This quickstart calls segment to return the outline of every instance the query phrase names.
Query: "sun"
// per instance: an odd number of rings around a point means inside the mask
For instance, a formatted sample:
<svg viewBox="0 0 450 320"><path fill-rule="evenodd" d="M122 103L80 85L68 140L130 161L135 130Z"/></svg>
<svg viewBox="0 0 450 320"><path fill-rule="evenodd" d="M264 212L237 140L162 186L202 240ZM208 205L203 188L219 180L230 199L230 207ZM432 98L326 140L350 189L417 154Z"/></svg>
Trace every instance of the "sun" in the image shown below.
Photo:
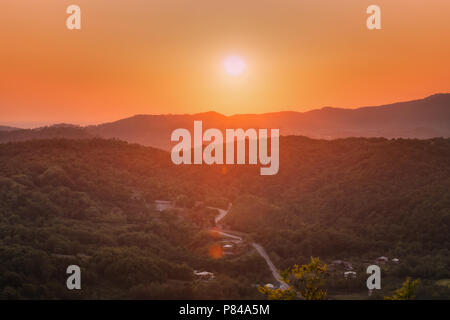
<svg viewBox="0 0 450 320"><path fill-rule="evenodd" d="M226 58L224 62L224 69L226 73L232 76L237 76L241 75L245 71L247 66L246 65L245 61L241 56L237 55L231 55Z"/></svg>

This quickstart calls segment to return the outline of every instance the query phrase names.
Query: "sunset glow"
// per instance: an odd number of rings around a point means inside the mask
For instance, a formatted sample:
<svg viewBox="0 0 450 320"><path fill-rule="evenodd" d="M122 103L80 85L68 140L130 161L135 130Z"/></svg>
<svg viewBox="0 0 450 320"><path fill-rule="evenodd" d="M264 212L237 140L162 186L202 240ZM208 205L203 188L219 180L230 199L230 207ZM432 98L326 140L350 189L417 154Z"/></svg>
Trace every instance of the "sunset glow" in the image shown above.
<svg viewBox="0 0 450 320"><path fill-rule="evenodd" d="M225 114L274 112L284 110L305 111L325 106L348 107L375 105L421 98L437 92L448 92L450 61L450 24L448 18L450 2L446 0L415 1L385 0L376 1L382 10L382 31L366 29L367 3L359 1L287 1L282 4L276 1L197 1L194 5L182 0L160 1L128 1L126 5L117 1L76 1L82 12L82 30L67 30L65 23L67 2L58 0L32 1L2 0L0 4L2 37L2 49L0 53L0 118L3 124L17 121L88 123L111 121L138 114L195 113L213 110Z"/></svg>
<svg viewBox="0 0 450 320"><path fill-rule="evenodd" d="M321 300L376 303L380 306L398 302L381 300L450 300L450 0L344 0L156 0L152 1L132 0L0 0L0 235L0 300L12 300L15 313L21 300L50 300L85 301L91 306L97 301L139 300L147 317L190 319L282 319L305 312L304 307L310 305L313 314L322 313ZM403 307L416 311L412 301ZM342 314L351 313L347 303ZM131 313L127 303L123 314Z"/></svg>

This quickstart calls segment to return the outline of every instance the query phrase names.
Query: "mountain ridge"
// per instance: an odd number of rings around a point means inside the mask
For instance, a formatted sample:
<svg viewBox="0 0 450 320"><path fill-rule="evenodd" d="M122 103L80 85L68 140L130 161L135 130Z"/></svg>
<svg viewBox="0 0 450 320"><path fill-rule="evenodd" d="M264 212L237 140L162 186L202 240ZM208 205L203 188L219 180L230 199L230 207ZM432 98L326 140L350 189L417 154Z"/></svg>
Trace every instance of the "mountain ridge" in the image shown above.
<svg viewBox="0 0 450 320"><path fill-rule="evenodd" d="M92 137L115 138L134 143L165 149L170 149L171 145L170 136L172 131L178 128L185 128L192 131L194 120L201 120L203 124L203 129L216 128L223 130L227 128L280 128L280 135L300 135L318 139L333 139L351 137L413 138L424 139L439 137L450 137L450 93L437 93L422 99L399 102L383 105L353 108L345 108L325 107L304 112L288 111L273 112L260 114L238 114L227 116L214 111L191 114L140 114L110 122L82 127L68 124L51 126L40 128L0 132L0 142L17 141L46 138L79 138Z"/></svg>

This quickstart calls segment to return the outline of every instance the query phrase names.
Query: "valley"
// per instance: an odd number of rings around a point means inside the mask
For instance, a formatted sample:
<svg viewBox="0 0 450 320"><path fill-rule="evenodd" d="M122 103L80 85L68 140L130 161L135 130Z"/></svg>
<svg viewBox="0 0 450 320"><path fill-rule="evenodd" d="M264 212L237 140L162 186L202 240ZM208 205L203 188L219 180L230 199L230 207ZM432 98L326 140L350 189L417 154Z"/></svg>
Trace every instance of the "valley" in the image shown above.
<svg viewBox="0 0 450 320"><path fill-rule="evenodd" d="M449 269L450 147L449 140L441 138L426 140L348 138L330 141L293 137L280 137L280 172L273 176L261 176L255 166L177 166L171 163L169 152L122 141L99 139L52 139L0 144L0 220L1 298L40 298L191 299L262 299L256 286L270 283L279 286L277 272L294 265L307 263L311 257L318 257L329 266L328 290L330 298L351 297L381 299L400 286L406 277L421 278L418 298L446 298L450 296L445 280L450 278ZM365 266L381 256L401 258L399 262L382 265L383 289L369 297L365 285ZM83 276L81 292L67 291L65 287L65 269L70 264L80 265ZM351 262L355 277L344 278L345 268L334 264L335 260ZM214 281L199 281L193 271L214 273Z"/></svg>

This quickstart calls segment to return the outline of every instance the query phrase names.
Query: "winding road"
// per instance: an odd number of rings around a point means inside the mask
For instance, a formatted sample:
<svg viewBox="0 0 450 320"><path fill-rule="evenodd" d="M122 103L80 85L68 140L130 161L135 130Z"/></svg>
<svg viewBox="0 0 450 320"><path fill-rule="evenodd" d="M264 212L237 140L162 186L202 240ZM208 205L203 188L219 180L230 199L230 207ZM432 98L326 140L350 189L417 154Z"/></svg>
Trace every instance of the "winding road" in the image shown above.
<svg viewBox="0 0 450 320"><path fill-rule="evenodd" d="M282 279L277 269L271 260L264 248L259 244L253 242L252 245L260 255L266 262L272 274L275 279L279 284L281 289L286 289L289 287ZM221 228L220 222L228 213L232 206L232 204L230 204L227 210L221 209L220 208L208 207L211 209L219 210L219 214L215 217L215 221L216 227ZM243 242L243 238L237 235L233 234L233 230L228 230L225 232L218 230L213 230L213 231L223 236L235 239Z"/></svg>

